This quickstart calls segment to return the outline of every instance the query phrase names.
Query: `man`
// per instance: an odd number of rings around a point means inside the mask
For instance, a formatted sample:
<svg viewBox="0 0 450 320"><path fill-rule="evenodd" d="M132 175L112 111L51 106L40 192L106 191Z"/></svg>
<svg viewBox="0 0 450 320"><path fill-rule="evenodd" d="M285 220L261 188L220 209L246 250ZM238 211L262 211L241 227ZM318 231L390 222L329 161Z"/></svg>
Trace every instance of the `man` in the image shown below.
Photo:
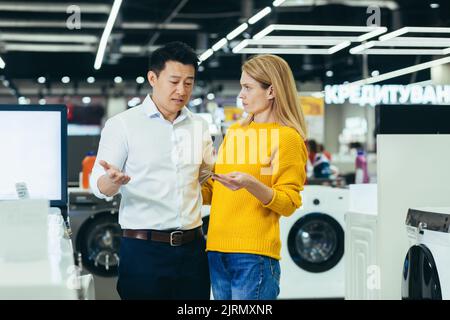
<svg viewBox="0 0 450 320"><path fill-rule="evenodd" d="M185 107L192 93L198 62L195 52L183 42L173 42L155 51L151 56L148 80L153 89L152 95L146 97L142 104L110 118L103 129L96 161L91 177L91 185L95 195L102 198L121 193L122 197L119 215L119 222L123 231L120 252L119 275L117 289L122 299L209 299L210 293L209 273L204 239L201 229L201 183L209 177L212 167L212 142L207 123Z"/></svg>

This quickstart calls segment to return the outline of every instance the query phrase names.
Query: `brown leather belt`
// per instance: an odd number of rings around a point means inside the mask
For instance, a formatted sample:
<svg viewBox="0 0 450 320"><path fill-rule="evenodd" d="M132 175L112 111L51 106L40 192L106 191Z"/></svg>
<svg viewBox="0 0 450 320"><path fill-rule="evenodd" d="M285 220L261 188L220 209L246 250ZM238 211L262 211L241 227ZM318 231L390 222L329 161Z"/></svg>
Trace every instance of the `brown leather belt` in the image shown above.
<svg viewBox="0 0 450 320"><path fill-rule="evenodd" d="M183 245L190 242L199 237L203 236L202 229L203 228L199 227L194 229L188 230L162 231L150 230L140 230L124 229L122 233L123 237L133 238L143 240L150 240L160 242L168 243L172 246L178 246Z"/></svg>

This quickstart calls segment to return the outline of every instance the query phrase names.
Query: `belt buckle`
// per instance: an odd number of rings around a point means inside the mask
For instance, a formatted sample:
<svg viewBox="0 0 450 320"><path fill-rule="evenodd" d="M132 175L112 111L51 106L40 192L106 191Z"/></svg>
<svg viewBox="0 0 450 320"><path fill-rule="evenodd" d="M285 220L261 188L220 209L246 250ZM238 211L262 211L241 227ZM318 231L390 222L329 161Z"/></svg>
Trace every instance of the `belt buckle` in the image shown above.
<svg viewBox="0 0 450 320"><path fill-rule="evenodd" d="M183 231L178 230L170 233L170 245L173 246L179 246L183 243L182 242Z"/></svg>

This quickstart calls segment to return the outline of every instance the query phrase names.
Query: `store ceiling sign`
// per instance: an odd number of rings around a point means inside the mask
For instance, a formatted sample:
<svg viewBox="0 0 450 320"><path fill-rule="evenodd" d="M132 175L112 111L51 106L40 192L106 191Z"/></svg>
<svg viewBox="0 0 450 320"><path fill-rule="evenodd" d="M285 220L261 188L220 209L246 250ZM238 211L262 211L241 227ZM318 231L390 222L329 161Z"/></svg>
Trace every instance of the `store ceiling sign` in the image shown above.
<svg viewBox="0 0 450 320"><path fill-rule="evenodd" d="M428 85L424 86L418 85L371 85L357 86L356 85L325 85L325 102L328 104L341 104L348 103L363 106L373 106L381 104L422 104L445 105L450 104L450 85Z"/></svg>

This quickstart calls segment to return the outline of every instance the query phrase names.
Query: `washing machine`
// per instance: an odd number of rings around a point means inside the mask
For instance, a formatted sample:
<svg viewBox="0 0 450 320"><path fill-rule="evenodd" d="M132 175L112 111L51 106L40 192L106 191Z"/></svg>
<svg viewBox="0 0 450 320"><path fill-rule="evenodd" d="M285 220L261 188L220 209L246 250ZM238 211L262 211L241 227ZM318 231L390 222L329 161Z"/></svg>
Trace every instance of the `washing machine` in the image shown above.
<svg viewBox="0 0 450 320"><path fill-rule="evenodd" d="M402 276L402 299L407 300L427 299L432 300L450 299L450 218L450 207L445 208L416 208L408 210L407 217L405 222L410 245L404 261Z"/></svg>
<svg viewBox="0 0 450 320"><path fill-rule="evenodd" d="M84 273L91 273L94 277L95 296L97 300L111 300L120 299L116 289L118 270L120 241L121 239L121 229L118 223L118 216L120 201L120 195L115 196L109 201L98 199L91 192L76 188L69 188L69 210L68 215L72 233L73 245L77 260L81 256L82 267Z"/></svg>
<svg viewBox="0 0 450 320"><path fill-rule="evenodd" d="M292 216L280 218L280 235L282 244L280 265L281 269L280 290L279 299L343 299L345 295L344 264L344 234L345 224L344 217L349 205L349 190L317 185L306 185L301 193L302 197L302 206Z"/></svg>

